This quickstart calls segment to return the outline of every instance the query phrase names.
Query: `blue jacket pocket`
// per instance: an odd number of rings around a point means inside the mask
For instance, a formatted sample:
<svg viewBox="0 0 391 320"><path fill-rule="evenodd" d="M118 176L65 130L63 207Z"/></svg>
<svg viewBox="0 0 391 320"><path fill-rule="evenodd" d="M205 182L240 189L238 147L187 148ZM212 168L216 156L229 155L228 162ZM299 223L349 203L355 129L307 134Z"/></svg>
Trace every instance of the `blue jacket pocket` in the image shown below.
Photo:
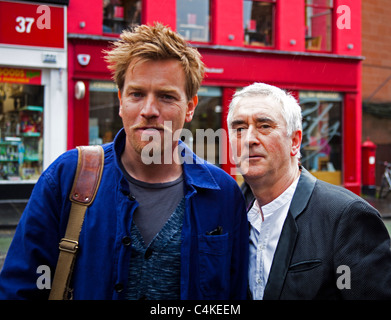
<svg viewBox="0 0 391 320"><path fill-rule="evenodd" d="M209 299L227 299L229 296L229 289L230 281L229 277L230 273L230 263L231 250L229 250L229 238L228 233L221 235L198 235L199 255L200 281L200 288L204 296Z"/></svg>

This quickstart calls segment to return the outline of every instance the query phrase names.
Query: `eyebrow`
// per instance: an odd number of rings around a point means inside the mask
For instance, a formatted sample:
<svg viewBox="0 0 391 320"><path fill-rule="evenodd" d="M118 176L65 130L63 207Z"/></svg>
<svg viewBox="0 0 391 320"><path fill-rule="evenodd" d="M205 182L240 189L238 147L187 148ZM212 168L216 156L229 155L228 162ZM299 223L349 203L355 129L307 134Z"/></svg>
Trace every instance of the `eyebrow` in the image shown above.
<svg viewBox="0 0 391 320"><path fill-rule="evenodd" d="M277 123L274 120L268 117L256 117L256 122L259 123Z"/></svg>
<svg viewBox="0 0 391 320"><path fill-rule="evenodd" d="M158 93L171 94L178 94L178 90L176 90L176 88L169 86L163 86L157 90ZM140 91L144 91L144 89L142 85L134 84L130 84L126 86L124 91L126 92L132 90Z"/></svg>
<svg viewBox="0 0 391 320"><path fill-rule="evenodd" d="M233 120L231 123L231 127L232 127L244 124L247 123L243 120Z"/></svg>
<svg viewBox="0 0 391 320"><path fill-rule="evenodd" d="M272 119L268 117L256 117L255 119L257 123L270 123L275 124L276 122ZM231 127L242 125L247 123L246 121L241 119L236 119L238 120L233 120L231 123Z"/></svg>

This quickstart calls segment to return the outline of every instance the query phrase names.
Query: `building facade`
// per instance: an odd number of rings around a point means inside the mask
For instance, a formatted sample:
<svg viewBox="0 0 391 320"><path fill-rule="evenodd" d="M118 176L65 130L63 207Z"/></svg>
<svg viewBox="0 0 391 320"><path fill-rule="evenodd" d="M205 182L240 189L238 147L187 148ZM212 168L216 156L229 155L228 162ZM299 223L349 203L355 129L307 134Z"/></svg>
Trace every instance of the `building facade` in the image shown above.
<svg viewBox="0 0 391 320"><path fill-rule="evenodd" d="M319 178L345 187L359 194L361 185L361 123L362 119L361 102L361 1L353 0L185 0L103 0L101 5L97 5L98 0L74 1L69 2L68 35L68 123L67 149L82 144L104 143L111 140L121 126L118 110L117 90L104 61L102 51L108 48L111 41L116 40L121 30L139 24L160 22L179 32L199 50L207 67L205 79L199 93L200 102L193 120L186 128L192 136L187 140L198 154L220 166L240 181L240 176L235 175L234 164L230 161L226 119L228 105L235 91L254 82L266 82L290 91L297 97L303 107L304 131L302 154L302 164ZM197 136L197 129L205 130L212 129L215 135L208 141L202 134Z"/></svg>
<svg viewBox="0 0 391 320"><path fill-rule="evenodd" d="M67 17L67 1L0 1L0 211L19 207L23 208L30 195L31 191L42 171L46 167L60 154L66 149L67 127L67 39L66 33Z"/></svg>

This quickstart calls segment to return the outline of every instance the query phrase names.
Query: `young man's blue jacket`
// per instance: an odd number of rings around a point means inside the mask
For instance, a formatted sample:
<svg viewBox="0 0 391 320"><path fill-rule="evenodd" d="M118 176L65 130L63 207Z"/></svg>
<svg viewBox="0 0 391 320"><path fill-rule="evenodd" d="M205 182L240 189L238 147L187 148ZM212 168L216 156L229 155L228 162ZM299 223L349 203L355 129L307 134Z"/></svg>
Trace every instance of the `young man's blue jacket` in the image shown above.
<svg viewBox="0 0 391 320"><path fill-rule="evenodd" d="M181 299L245 299L247 291L248 249L248 226L244 198L236 182L225 172L195 156L184 143L180 143L179 148L184 159L183 168L185 187L185 200L186 206L182 230L181 255ZM76 260L71 286L74 290L74 299L124 299L126 290L131 252L129 240L133 213L138 205L137 199L132 198L129 186L119 166L120 156L124 149L126 136L122 128L113 142L103 146L105 154L105 162L101 184L93 204L88 208L80 236L79 251ZM77 151L74 149L63 154L45 170L34 188L31 197L19 223L0 275L0 299L46 299L49 294L49 289L38 289L37 284L43 285L44 268L37 271L39 266L49 266L52 279L59 253L58 245L65 232L70 209L69 193L73 183L77 162ZM221 235L208 235L207 233L222 226Z"/></svg>

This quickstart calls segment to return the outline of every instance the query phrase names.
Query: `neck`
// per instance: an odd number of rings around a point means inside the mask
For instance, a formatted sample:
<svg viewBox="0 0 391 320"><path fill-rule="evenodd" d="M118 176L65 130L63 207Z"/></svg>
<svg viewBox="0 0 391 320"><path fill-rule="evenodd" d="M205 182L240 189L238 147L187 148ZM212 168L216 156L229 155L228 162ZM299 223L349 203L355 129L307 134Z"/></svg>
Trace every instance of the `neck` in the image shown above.
<svg viewBox="0 0 391 320"><path fill-rule="evenodd" d="M173 181L180 177L182 173L182 167L178 162L173 159L167 163L163 163L164 158L162 155L161 163L156 163L146 164L142 161L141 156L135 152L132 152L133 149L125 148L125 149L121 156L121 161L125 169L129 174L129 175L138 180L150 183L161 183Z"/></svg>
<svg viewBox="0 0 391 320"><path fill-rule="evenodd" d="M250 186L253 193L260 207L261 207L271 202L280 196L300 175L300 171L298 166L294 166L296 167L292 167L288 174L284 173L283 175L278 178L271 176L254 179L253 181L246 179L246 181Z"/></svg>

